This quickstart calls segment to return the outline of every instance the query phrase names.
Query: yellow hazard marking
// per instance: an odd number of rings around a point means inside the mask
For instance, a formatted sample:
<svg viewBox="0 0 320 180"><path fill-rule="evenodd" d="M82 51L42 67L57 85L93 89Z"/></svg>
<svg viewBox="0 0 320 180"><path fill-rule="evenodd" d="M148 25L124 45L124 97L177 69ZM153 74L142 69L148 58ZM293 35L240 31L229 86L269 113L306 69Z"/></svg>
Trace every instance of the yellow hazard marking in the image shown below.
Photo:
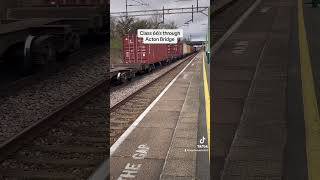
<svg viewBox="0 0 320 180"><path fill-rule="evenodd" d="M319 113L316 96L313 76L308 44L307 39L304 20L303 9L303 0L299 0L298 9L299 38L301 73L302 87L302 91L304 110L305 129L306 137L306 148L307 158L308 174L309 180L314 180L319 179L320 175L319 166L320 168L320 124Z"/></svg>
<svg viewBox="0 0 320 180"><path fill-rule="evenodd" d="M205 104L206 120L207 131L208 139L209 155L209 161L210 159L210 97L208 85L206 70L205 63L205 54L204 52L202 53L203 57L203 74L204 88Z"/></svg>

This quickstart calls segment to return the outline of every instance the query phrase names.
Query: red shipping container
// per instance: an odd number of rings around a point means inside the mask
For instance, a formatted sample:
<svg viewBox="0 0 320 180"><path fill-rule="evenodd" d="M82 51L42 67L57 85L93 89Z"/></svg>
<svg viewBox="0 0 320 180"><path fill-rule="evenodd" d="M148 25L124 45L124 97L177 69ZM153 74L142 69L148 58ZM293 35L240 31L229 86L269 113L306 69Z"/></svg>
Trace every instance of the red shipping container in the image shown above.
<svg viewBox="0 0 320 180"><path fill-rule="evenodd" d="M161 61L165 60L167 57L167 45L165 44L143 44L143 39L138 37L137 36L136 34L133 34L129 35L125 35L123 38L123 62L129 64L152 64Z"/></svg>
<svg viewBox="0 0 320 180"><path fill-rule="evenodd" d="M129 64L152 64L158 62L176 58L182 56L183 52L183 46L181 42L179 42L176 44L143 44L143 38L139 38L136 34L133 34L129 35L125 35L123 38L123 62Z"/></svg>
<svg viewBox="0 0 320 180"><path fill-rule="evenodd" d="M167 47L168 51L168 57L172 59L175 58L179 57L180 55L180 43L176 43L178 44L168 44L168 49Z"/></svg>

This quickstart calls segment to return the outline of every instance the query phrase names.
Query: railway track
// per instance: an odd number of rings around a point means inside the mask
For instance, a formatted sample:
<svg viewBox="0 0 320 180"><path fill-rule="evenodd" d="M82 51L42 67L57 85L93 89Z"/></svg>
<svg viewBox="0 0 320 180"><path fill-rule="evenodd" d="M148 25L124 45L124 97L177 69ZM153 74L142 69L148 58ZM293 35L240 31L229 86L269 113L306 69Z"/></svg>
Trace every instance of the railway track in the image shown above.
<svg viewBox="0 0 320 180"><path fill-rule="evenodd" d="M26 129L14 137L8 140L0 146L0 179L87 179L105 159L109 156L107 152L108 146L107 109L106 97L108 92L107 89L109 82L107 78L102 80L82 94L74 98L67 103L62 105L59 109ZM123 130L130 125L130 120L134 119L135 115L139 115L160 92L188 62L195 55L192 55L171 70L156 79L127 98L111 108L111 117L115 118L115 113L122 116L122 118L130 115L125 126L119 118L115 127L111 120L110 134L114 138L113 134L121 135L122 131L118 128L120 123ZM123 110L132 108L131 110L134 114L126 114Z"/></svg>
<svg viewBox="0 0 320 180"><path fill-rule="evenodd" d="M19 76L15 74L1 74L2 78L0 81L0 97L9 96L23 88L30 85L44 80L47 76L51 74L58 73L71 66L77 65L78 62L84 61L91 58L92 57L97 55L97 52L101 52L106 47L104 46L98 46L89 48L88 47L84 48L80 51L73 53L66 57L60 59L54 66L54 68L44 71L35 72L32 74L25 76ZM14 69L10 70L14 72ZM13 76L15 77L10 77Z"/></svg>
<svg viewBox="0 0 320 180"><path fill-rule="evenodd" d="M135 76L132 80L128 81L125 82L119 85L114 86L113 87L111 82L110 97L110 106L111 108L117 104L131 94L135 92L148 84L154 80L155 80L169 71L173 68L174 68L181 63L183 62L181 61L176 61L171 64L156 68L156 69L149 73L145 74L141 74L137 76Z"/></svg>
<svg viewBox="0 0 320 180"><path fill-rule="evenodd" d="M132 123L148 106L161 92L165 87L187 64L192 58L197 55L193 54L186 58L179 64L178 64L173 68L150 82L145 85L141 88L137 90L127 97L113 106L111 107L110 114L110 145L112 145L125 131Z"/></svg>
<svg viewBox="0 0 320 180"><path fill-rule="evenodd" d="M98 82L92 87L85 92L69 101L68 103L64 104L56 111L26 129L0 146L0 179L80 179L87 179L95 169L109 155L106 153L107 145L107 135L108 131L107 124L107 105L106 101L107 97L109 80L106 78Z"/></svg>

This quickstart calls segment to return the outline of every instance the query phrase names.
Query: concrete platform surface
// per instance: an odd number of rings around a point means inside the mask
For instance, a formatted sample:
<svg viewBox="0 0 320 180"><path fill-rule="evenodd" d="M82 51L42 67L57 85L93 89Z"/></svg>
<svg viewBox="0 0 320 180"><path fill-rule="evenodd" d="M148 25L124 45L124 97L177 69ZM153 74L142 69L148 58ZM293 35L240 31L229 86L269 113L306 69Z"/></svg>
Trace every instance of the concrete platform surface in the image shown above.
<svg viewBox="0 0 320 180"><path fill-rule="evenodd" d="M196 152L186 150L191 149L196 149L197 146L198 116L200 105L199 94L202 72L202 53L199 53L181 75L176 80L168 90L122 143L112 155L110 163L110 179L137 179L141 180L166 179L196 179Z"/></svg>
<svg viewBox="0 0 320 180"><path fill-rule="evenodd" d="M222 44L221 48L217 51L213 68L213 93L214 97L213 108L213 155L212 162L214 170L212 175L213 179L231 180L242 179L281 179L284 165L284 154L286 142L286 120L287 106L286 101L287 89L288 63L290 55L290 49L292 14L295 4L295 0L262 0L261 2L235 32Z"/></svg>

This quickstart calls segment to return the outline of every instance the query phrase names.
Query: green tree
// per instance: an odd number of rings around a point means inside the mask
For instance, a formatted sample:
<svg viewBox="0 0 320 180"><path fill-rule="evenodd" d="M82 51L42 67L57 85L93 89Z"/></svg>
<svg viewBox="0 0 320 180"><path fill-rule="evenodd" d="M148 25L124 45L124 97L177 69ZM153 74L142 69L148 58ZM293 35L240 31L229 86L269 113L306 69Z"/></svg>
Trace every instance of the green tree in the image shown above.
<svg viewBox="0 0 320 180"><path fill-rule="evenodd" d="M164 24L160 22L160 16L155 15L150 18L146 19L140 19L132 17L124 18L117 20L111 17L110 22L110 29L111 37L121 37L124 35L131 33L137 33L138 28L139 29L173 29L177 28L177 25L172 21L169 22Z"/></svg>

